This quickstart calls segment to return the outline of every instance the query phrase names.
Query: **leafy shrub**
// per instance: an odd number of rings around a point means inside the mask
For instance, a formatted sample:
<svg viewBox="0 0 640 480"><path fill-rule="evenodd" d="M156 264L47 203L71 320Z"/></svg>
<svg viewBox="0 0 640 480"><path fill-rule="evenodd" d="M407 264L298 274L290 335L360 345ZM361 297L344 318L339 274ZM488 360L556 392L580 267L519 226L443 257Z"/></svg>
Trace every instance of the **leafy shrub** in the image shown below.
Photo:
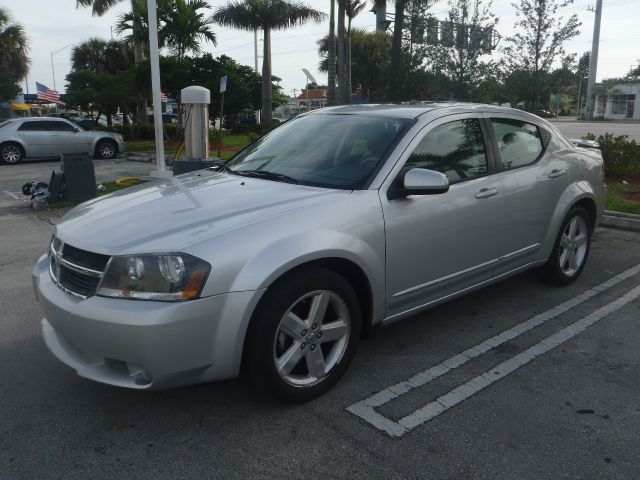
<svg viewBox="0 0 640 480"><path fill-rule="evenodd" d="M607 133L596 138L595 135L589 133L583 138L587 140L597 140L601 149L607 175L615 177L623 176L627 174L640 173L640 145L633 139L629 140L628 135L615 136L611 133Z"/></svg>
<svg viewBox="0 0 640 480"><path fill-rule="evenodd" d="M122 135L125 141L146 140L153 140L155 137L155 129L153 124L131 124L129 125L114 125L111 127L104 127L102 130L114 132ZM177 138L177 124L163 124L164 133L167 138Z"/></svg>

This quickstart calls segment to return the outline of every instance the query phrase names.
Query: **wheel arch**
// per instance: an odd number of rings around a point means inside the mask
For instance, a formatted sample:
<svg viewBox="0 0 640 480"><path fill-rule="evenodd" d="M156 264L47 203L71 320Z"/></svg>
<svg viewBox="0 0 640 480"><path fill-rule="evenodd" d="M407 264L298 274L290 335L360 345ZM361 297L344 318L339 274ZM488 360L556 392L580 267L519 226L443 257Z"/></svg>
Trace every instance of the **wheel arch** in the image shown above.
<svg viewBox="0 0 640 480"><path fill-rule="evenodd" d="M547 259L552 251L562 222L570 210L578 205L587 211L591 222L592 232L596 225L598 212L597 201L597 197L591 185L588 181L584 180L570 184L564 192L559 201L553 214L544 242L544 247L542 250L542 258Z"/></svg>
<svg viewBox="0 0 640 480"><path fill-rule="evenodd" d="M0 148L1 148L6 145L12 144L17 146L21 149L23 157L23 158L27 158L27 150L24 144L20 141L16 139L11 139L0 142Z"/></svg>
<svg viewBox="0 0 640 480"><path fill-rule="evenodd" d="M330 256L304 261L282 272L270 282L266 288L268 289L292 276L301 274L304 270L316 267L320 267L334 272L345 278L354 289L358 298L362 315L362 326L361 337L365 338L371 330L373 322L373 313L374 307L372 286L364 270L355 262L344 257ZM265 300L266 295L262 295L260 299L256 304L252 312L244 334L241 362L241 369L244 369L247 353L248 336L252 325L257 319L256 314Z"/></svg>
<svg viewBox="0 0 640 480"><path fill-rule="evenodd" d="M114 146L116 155L120 153L119 151L119 147L118 142L114 139L110 137L106 136L102 136L96 138L93 143L93 150L94 156L98 157L99 156L98 151L98 147L100 143L106 140L106 141L110 141Z"/></svg>

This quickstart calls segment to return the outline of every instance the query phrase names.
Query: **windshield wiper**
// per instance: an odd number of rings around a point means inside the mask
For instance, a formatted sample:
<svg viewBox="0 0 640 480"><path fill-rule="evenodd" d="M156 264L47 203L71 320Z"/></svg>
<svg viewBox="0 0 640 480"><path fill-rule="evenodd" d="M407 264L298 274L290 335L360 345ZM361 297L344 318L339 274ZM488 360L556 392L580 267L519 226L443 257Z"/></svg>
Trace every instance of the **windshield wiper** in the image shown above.
<svg viewBox="0 0 640 480"><path fill-rule="evenodd" d="M297 184L300 182L294 178L287 175L264 170L233 170L233 173L240 175L246 176L250 177L261 178L288 183Z"/></svg>

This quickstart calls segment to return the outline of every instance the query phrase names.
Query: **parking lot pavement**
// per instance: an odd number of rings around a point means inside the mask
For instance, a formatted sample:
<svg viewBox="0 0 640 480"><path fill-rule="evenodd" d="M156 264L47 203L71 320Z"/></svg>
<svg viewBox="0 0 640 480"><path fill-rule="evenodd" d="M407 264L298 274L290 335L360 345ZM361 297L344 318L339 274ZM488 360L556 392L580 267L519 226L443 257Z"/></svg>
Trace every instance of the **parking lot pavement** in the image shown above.
<svg viewBox="0 0 640 480"><path fill-rule="evenodd" d="M560 131L570 138L581 138L589 133L593 134L597 136L607 133L611 133L616 136L627 135L630 139L634 139L640 143L640 122L634 121L625 122L603 121L595 121L591 122L571 120L565 118L558 121L554 119L549 119Z"/></svg>
<svg viewBox="0 0 640 480"><path fill-rule="evenodd" d="M49 182L52 170L60 170L60 161L34 161L32 162L24 162L17 165L0 165L0 207L7 202L8 198L19 199L23 198L21 190L24 184L31 181L40 181ZM112 181L123 176L148 176L150 171L154 169L154 164L128 161L126 157L121 157L111 160L94 160L95 169L97 182Z"/></svg>
<svg viewBox="0 0 640 480"><path fill-rule="evenodd" d="M283 405L258 396L240 380L156 392L132 391L98 384L81 378L51 356L40 338L38 309L31 290L30 269L47 244L53 228L26 210L0 210L0 267L3 279L0 295L0 479L221 478L281 478L576 479L631 479L640 471L640 369L640 299L640 234L606 229L597 230L586 270L576 283L563 289L540 284L530 272L379 330L363 342L345 378L326 396L304 405ZM394 436L353 406L365 404L378 416L405 429Z"/></svg>

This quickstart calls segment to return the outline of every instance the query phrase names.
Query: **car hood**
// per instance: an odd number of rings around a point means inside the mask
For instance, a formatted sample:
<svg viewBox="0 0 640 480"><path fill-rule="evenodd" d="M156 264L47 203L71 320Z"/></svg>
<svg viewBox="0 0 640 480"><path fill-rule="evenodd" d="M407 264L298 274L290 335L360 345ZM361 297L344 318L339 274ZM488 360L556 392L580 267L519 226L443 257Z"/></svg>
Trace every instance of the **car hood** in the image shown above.
<svg viewBox="0 0 640 480"><path fill-rule="evenodd" d="M88 201L76 207L64 216L57 226L57 236L65 242L82 249L109 255L177 251L184 251L191 245L240 228L286 214L294 210L344 199L350 195L350 191L304 186L202 170L125 189L106 196Z"/></svg>

